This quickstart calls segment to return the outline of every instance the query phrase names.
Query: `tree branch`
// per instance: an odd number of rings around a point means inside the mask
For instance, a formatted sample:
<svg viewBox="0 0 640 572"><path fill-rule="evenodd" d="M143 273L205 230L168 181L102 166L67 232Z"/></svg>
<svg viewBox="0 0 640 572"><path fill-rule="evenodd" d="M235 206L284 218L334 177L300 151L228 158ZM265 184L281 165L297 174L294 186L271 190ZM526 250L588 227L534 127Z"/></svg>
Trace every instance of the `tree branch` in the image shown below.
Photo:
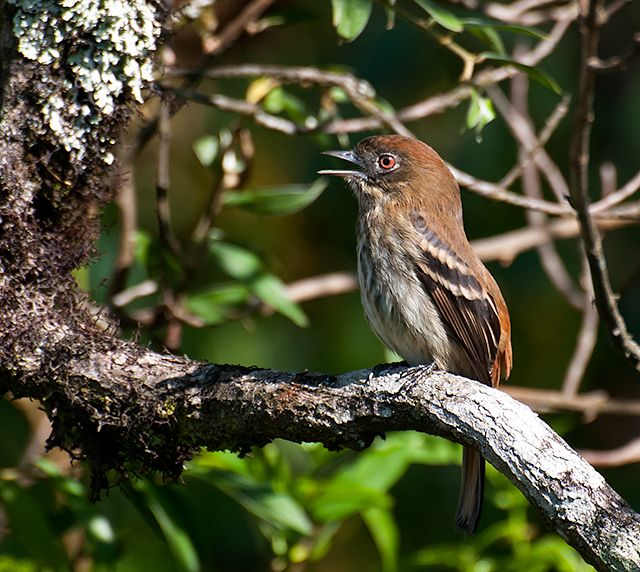
<svg viewBox="0 0 640 572"><path fill-rule="evenodd" d="M581 458L530 409L502 392L451 374L395 365L332 376L313 373L289 373L235 366L218 366L151 352L120 341L109 349L98 346L57 361L47 380L11 385L16 395L40 398L52 419L54 430L50 443L90 458L94 465L94 486L105 486L104 471L115 468L122 472L159 469L175 477L181 472L182 463L201 447L246 451L280 437L297 442L318 441L331 448L365 448L375 436L394 430L419 430L478 447L486 458L516 484L553 527L598 570L632 570L640 566L640 519L594 469ZM60 356L62 347L46 353Z"/></svg>
<svg viewBox="0 0 640 572"><path fill-rule="evenodd" d="M571 201L580 224L581 235L592 279L596 305L601 318L608 330L614 344L631 364L640 371L640 346L632 337L619 310L609 277L604 256L601 237L590 213L590 201L588 193L589 139L593 115L592 109L595 85L595 71L589 64L590 59L597 56L599 33L597 14L600 4L595 0L588 0L582 8L579 20L580 25L582 54L579 87L577 96L572 138L570 148L570 187Z"/></svg>
<svg viewBox="0 0 640 572"><path fill-rule="evenodd" d="M635 463L640 461L640 438L635 438L624 445L613 449L604 451L598 450L582 450L581 453L592 465L603 467L616 467L631 463Z"/></svg>

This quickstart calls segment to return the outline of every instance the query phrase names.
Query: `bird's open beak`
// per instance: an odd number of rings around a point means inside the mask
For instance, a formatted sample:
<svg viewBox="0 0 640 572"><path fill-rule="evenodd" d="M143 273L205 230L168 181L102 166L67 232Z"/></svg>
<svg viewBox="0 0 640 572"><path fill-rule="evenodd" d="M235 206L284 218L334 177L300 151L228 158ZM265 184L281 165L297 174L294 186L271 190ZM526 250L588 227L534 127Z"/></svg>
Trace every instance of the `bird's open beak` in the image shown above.
<svg viewBox="0 0 640 572"><path fill-rule="evenodd" d="M339 151L324 151L323 154L335 157L347 161L364 169L364 165L360 157L351 151L337 150ZM318 174L338 176L349 178L350 177L363 177L365 176L363 172L359 170L335 170L327 169L318 171Z"/></svg>

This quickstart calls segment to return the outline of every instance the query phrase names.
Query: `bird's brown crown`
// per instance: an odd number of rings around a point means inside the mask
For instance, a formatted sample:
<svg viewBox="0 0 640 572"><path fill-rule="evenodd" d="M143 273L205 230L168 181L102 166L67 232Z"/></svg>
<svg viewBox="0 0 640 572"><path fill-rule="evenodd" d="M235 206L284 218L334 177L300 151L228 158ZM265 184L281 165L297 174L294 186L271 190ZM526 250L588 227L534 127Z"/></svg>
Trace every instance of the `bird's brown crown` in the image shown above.
<svg viewBox="0 0 640 572"><path fill-rule="evenodd" d="M395 183L410 180L414 177L445 178L448 184L452 183L453 179L441 158L430 146L418 140L398 135L384 135L371 137L361 140L354 149L354 153L362 161L361 165L371 179L387 183Z"/></svg>
<svg viewBox="0 0 640 572"><path fill-rule="evenodd" d="M418 140L398 135L384 135L366 138L358 143L347 159L357 164L361 168L350 177L347 177L358 198L361 205L385 204L390 208L402 210L421 208L428 202L430 212L437 217L445 215L445 219L461 223L461 205L459 188L452 174L438 154L428 145Z"/></svg>

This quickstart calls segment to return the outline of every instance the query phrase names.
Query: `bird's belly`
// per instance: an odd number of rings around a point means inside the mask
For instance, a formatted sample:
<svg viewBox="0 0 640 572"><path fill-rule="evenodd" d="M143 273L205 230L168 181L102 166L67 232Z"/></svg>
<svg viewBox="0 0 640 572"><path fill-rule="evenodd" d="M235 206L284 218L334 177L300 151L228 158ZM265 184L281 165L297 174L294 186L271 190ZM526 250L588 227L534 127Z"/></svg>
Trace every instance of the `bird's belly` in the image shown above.
<svg viewBox="0 0 640 572"><path fill-rule="evenodd" d="M372 253L368 245L360 244L358 250L358 273L361 291L361 297L366 317L373 330L383 343L411 364L429 363L435 360L439 366L446 369L450 367L452 346L448 339L447 332L429 295L420 284L412 264L408 257L399 250L376 248L377 253Z"/></svg>

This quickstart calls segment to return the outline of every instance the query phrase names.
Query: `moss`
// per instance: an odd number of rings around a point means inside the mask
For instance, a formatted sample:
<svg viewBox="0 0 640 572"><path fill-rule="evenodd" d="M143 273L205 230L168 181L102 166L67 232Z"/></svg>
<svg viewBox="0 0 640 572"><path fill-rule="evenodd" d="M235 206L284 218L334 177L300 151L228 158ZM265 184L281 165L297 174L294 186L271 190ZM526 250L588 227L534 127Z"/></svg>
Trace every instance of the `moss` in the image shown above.
<svg viewBox="0 0 640 572"><path fill-rule="evenodd" d="M175 399L166 399L158 408L157 412L160 417L165 419L169 418L174 415L176 410L177 406Z"/></svg>
<svg viewBox="0 0 640 572"><path fill-rule="evenodd" d="M109 149L116 142L113 138L93 134L103 132L98 127L116 113L118 106L130 98L142 103L142 90L152 78L152 59L160 32L157 10L152 3L141 0L7 0L17 9L13 21L13 30L20 54L42 67L41 82L34 90L41 113L40 136L45 135L55 146L64 148L71 156L72 162L77 163L90 154L98 154L108 166L115 158Z"/></svg>

